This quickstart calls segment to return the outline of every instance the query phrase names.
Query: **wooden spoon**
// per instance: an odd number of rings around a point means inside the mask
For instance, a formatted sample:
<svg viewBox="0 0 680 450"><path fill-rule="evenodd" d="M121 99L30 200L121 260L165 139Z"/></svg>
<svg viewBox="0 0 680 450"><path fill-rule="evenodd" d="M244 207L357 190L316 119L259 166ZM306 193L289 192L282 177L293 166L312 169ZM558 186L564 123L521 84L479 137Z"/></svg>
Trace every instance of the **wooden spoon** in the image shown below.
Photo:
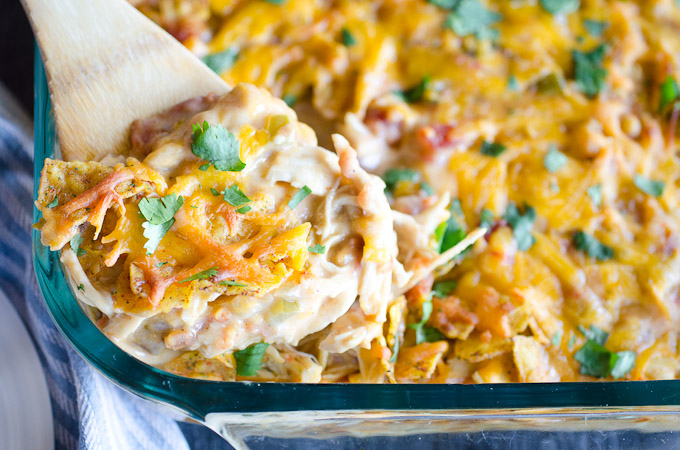
<svg viewBox="0 0 680 450"><path fill-rule="evenodd" d="M170 35L123 0L21 0L39 44L46 71L63 159L69 160L97 160L106 155L120 153L129 146L129 131L132 121L162 111L183 100L212 92L223 93L231 89L226 83Z"/></svg>

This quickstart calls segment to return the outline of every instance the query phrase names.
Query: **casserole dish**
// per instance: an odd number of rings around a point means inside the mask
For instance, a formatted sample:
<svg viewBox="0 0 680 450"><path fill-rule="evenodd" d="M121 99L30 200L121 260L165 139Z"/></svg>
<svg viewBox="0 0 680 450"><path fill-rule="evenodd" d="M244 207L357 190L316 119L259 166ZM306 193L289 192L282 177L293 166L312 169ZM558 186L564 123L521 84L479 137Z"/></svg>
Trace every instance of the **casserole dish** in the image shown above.
<svg viewBox="0 0 680 450"><path fill-rule="evenodd" d="M677 429L680 417L680 381L546 383L465 385L417 385L311 384L216 382L185 378L166 373L140 362L119 348L102 334L83 312L68 284L57 252L51 252L40 243L39 231L33 230L33 257L37 279L48 310L57 326L78 353L114 383L143 398L182 413L187 417L205 424L223 436L234 446L246 448L252 439L265 437L284 438L310 438L334 440L346 434L362 438L372 436L403 436L437 433L444 435L494 430L525 429L536 431L607 430L667 431ZM46 157L60 157L46 79L40 57L36 50L35 71L35 190ZM34 223L40 219L38 210L34 208Z"/></svg>

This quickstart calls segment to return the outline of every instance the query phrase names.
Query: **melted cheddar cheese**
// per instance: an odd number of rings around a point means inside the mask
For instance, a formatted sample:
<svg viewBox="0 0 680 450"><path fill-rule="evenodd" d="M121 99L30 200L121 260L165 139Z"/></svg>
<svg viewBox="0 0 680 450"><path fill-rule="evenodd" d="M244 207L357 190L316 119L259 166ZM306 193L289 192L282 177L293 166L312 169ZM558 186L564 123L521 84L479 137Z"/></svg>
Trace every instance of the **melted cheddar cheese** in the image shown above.
<svg viewBox="0 0 680 450"><path fill-rule="evenodd" d="M201 57L238 56L219 67L219 73L228 83L252 82L289 101L326 143L332 131L342 132L357 151L362 168L387 178L389 169L409 169L420 177L403 179L389 192L401 261L411 270L432 260L423 249L437 244L436 228L448 220L449 205L457 205L457 226L465 232L481 225L489 231L453 265L445 263L407 292L405 301L394 288L384 332L369 347L343 354L319 350L313 335L299 346L317 357L327 381L404 382L521 382L593 380L585 350L597 340L586 331L592 327L607 333L605 354L627 359L634 353L635 364L620 373L612 366L597 376L641 380L677 377L680 270L678 196L678 81L680 77L680 6L673 0L631 1L581 0L574 11L550 11L545 1L307 0L266 1L260 0L192 0L172 2L135 0L133 4L167 29ZM456 286L437 294L437 281L456 281ZM343 321L351 323L351 310Z"/></svg>

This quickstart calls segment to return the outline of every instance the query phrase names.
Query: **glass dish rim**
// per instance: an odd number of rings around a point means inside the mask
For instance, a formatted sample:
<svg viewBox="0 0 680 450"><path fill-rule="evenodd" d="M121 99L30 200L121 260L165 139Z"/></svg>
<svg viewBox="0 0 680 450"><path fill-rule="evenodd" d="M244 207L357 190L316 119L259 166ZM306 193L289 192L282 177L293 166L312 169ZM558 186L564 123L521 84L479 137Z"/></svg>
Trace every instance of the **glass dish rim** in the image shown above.
<svg viewBox="0 0 680 450"><path fill-rule="evenodd" d="M198 420L203 420L208 413L245 413L299 411L349 411L421 410L425 411L534 409L539 408L579 409L584 408L626 408L680 405L680 380L488 384L443 384L401 385L267 383L206 381L172 375L147 365L127 354L101 333L80 308L66 280L57 252L51 252L41 244L38 230L32 230L33 260L38 284L50 316L69 343L87 362L113 382L143 398L161 403L179 410ZM35 124L34 181L38 180L46 157L52 157L56 138L47 81L39 51L36 46L34 66L35 84L34 114ZM34 223L41 218L40 212L34 207ZM38 186L34 182L34 199Z"/></svg>

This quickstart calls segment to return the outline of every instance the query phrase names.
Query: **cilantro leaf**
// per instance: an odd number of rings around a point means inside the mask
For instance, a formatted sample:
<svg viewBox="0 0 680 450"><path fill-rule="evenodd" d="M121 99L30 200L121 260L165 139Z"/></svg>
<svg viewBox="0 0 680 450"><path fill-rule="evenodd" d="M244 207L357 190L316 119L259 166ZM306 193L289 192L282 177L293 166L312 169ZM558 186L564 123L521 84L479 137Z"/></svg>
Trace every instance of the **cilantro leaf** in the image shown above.
<svg viewBox="0 0 680 450"><path fill-rule="evenodd" d="M181 283L196 280L205 279L213 277L217 275L218 271L218 267L212 267L210 268L205 270L197 273L184 279L179 282Z"/></svg>
<svg viewBox="0 0 680 450"><path fill-rule="evenodd" d="M356 38L355 38L347 27L343 27L341 30L341 41L344 46L349 47L353 46L357 44L357 42Z"/></svg>
<svg viewBox="0 0 680 450"><path fill-rule="evenodd" d="M515 75L510 75L508 79L507 88L508 91L515 92L519 92L520 90L520 86L518 81Z"/></svg>
<svg viewBox="0 0 680 450"><path fill-rule="evenodd" d="M325 246L324 246L320 244L315 244L317 245L308 247L308 251L312 253L320 254L324 254L326 249Z"/></svg>
<svg viewBox="0 0 680 450"><path fill-rule="evenodd" d="M144 246L148 254L152 254L156 249L163 237L175 222L174 215L181 207L184 203L183 197L171 194L163 198L144 198L137 204L142 215L146 220L142 225L144 229L143 236L148 239Z"/></svg>
<svg viewBox="0 0 680 450"><path fill-rule="evenodd" d="M433 284L432 293L435 297L444 298L457 287L457 280L448 280L446 281L440 281Z"/></svg>
<svg viewBox="0 0 680 450"><path fill-rule="evenodd" d="M458 4L460 0L428 0L428 3L432 4L441 8L451 10L455 8Z"/></svg>
<svg viewBox="0 0 680 450"><path fill-rule="evenodd" d="M446 339L446 336L442 333L436 328L425 325L422 328L422 336L425 342L435 342L440 341Z"/></svg>
<svg viewBox="0 0 680 450"><path fill-rule="evenodd" d="M601 184L597 184L588 188L586 192L595 206L597 207L601 206L602 200L602 186Z"/></svg>
<svg viewBox="0 0 680 450"><path fill-rule="evenodd" d="M310 188L309 187L305 185L294 195L288 203L288 205L291 209L295 209L299 204L301 202L312 192Z"/></svg>
<svg viewBox="0 0 680 450"><path fill-rule="evenodd" d="M610 365L612 353L603 346L592 340L588 340L574 355L574 359L581 363L580 373L586 375L598 377L607 377L610 373L611 370Z"/></svg>
<svg viewBox="0 0 680 450"><path fill-rule="evenodd" d="M285 94L282 98L285 103L291 108L296 104L297 100L297 96L293 94Z"/></svg>
<svg viewBox="0 0 680 450"><path fill-rule="evenodd" d="M233 206L240 206L245 204L251 201L240 189L237 185L233 185L224 191L224 200L228 203Z"/></svg>
<svg viewBox="0 0 680 450"><path fill-rule="evenodd" d="M154 253L162 239L175 222L174 217L168 221L157 225L147 222L142 223L142 227L144 228L143 235L147 240L144 247L147 251L147 255L150 255Z"/></svg>
<svg viewBox="0 0 680 450"><path fill-rule="evenodd" d="M524 206L524 214L521 213L514 202L511 202L508 206L504 218L513 229L513 234L518 245L518 250L525 251L532 247L535 242L535 238L532 236L531 232L535 221L536 215L534 208L525 203Z"/></svg>
<svg viewBox="0 0 680 450"><path fill-rule="evenodd" d="M573 236L573 242L576 249L583 251L591 257L600 261L605 261L613 258L614 252L612 248L602 243L594 237L582 231L577 231Z"/></svg>
<svg viewBox="0 0 680 450"><path fill-rule="evenodd" d="M281 5L285 3L287 1L285 0L264 0L268 3L274 4L277 5Z"/></svg>
<svg viewBox="0 0 680 450"><path fill-rule="evenodd" d="M508 148L504 145L499 143L494 143L483 140L481 148L481 153L488 156L497 157L501 155Z"/></svg>
<svg viewBox="0 0 680 450"><path fill-rule="evenodd" d="M399 97L404 101L408 103L416 103L422 100L430 84L430 76L425 76L419 83L412 87L402 91L395 91L394 94Z"/></svg>
<svg viewBox="0 0 680 450"><path fill-rule="evenodd" d="M221 195L220 192L213 188L210 188L210 190L213 196L219 196Z"/></svg>
<svg viewBox="0 0 680 450"><path fill-rule="evenodd" d="M562 77L556 73L550 73L537 81L535 84L537 91L542 94L561 94L563 90L564 81Z"/></svg>
<svg viewBox="0 0 680 450"><path fill-rule="evenodd" d="M160 262L155 265L158 269L159 268L169 263L167 262Z"/></svg>
<svg viewBox="0 0 680 450"><path fill-rule="evenodd" d="M243 206L237 209L236 210L237 213L244 214L248 212L252 209L251 207L246 205L247 206Z"/></svg>
<svg viewBox="0 0 680 450"><path fill-rule="evenodd" d="M551 145L548 152L543 160L543 164L546 169L551 173L556 172L566 164L568 159L567 156L560 152L555 145Z"/></svg>
<svg viewBox="0 0 680 450"><path fill-rule="evenodd" d="M589 329L587 329L579 324L578 328L581 333L588 339L594 341L600 345L604 346L609 336L607 332L600 328L592 324Z"/></svg>
<svg viewBox="0 0 680 450"><path fill-rule="evenodd" d="M488 230L490 230L494 224L495 220L494 219L494 215L492 211L488 209L484 208L481 212L480 221L480 227L484 227Z"/></svg>
<svg viewBox="0 0 680 450"><path fill-rule="evenodd" d="M580 4L580 0L540 0L540 3L544 10L553 15L560 14L569 14L575 12L579 8Z"/></svg>
<svg viewBox="0 0 680 450"><path fill-rule="evenodd" d="M594 98L604 87L608 71L602 67L602 64L607 47L603 43L590 52L583 52L576 50L572 51L575 68L575 73L576 87L589 98Z"/></svg>
<svg viewBox="0 0 680 450"><path fill-rule="evenodd" d="M243 287L247 286L246 284L232 280L225 280L220 282L219 281L218 285L225 286L230 286Z"/></svg>
<svg viewBox="0 0 680 450"><path fill-rule="evenodd" d="M571 350L575 342L576 338L576 336L574 335L572 335L568 342L568 349Z"/></svg>
<svg viewBox="0 0 680 450"><path fill-rule="evenodd" d="M611 369L611 376L615 379L621 378L630 372L634 366L636 361L636 353L633 351L620 351L615 354L616 358L614 361L613 366L610 361Z"/></svg>
<svg viewBox="0 0 680 450"><path fill-rule="evenodd" d="M395 341L393 349L391 358L389 360L390 363L395 364L397 361L399 351L400 347L400 342L398 336L395 336Z"/></svg>
<svg viewBox="0 0 680 450"><path fill-rule="evenodd" d="M477 0L459 0L454 7L449 8L451 11L445 21L444 27L452 29L456 35L462 37L474 34L478 39L497 39L498 31L488 27L502 20L503 16L500 14L489 10L481 3Z"/></svg>
<svg viewBox="0 0 680 450"><path fill-rule="evenodd" d="M208 55L202 58L202 61L212 70L219 75L232 67L238 56L238 50L234 48L228 48L226 50Z"/></svg>
<svg viewBox="0 0 680 450"><path fill-rule="evenodd" d="M81 245L83 241L83 238L80 233L75 234L70 241L70 244L71 248L76 255L77 257L82 256L87 253L84 249L80 248Z"/></svg>
<svg viewBox="0 0 680 450"><path fill-rule="evenodd" d="M466 234L464 227L464 216L459 199L455 199L451 201L450 209L451 215L447 221L439 225L435 231L435 239L437 240L439 248L439 253L443 253L453 247L465 238Z"/></svg>
<svg viewBox="0 0 680 450"><path fill-rule="evenodd" d="M660 91L659 112L661 114L665 113L669 105L677 100L680 100L680 89L676 81L673 77L669 75L664 82L660 87ZM680 108L680 103L675 105Z"/></svg>
<svg viewBox="0 0 680 450"><path fill-rule="evenodd" d="M562 336L562 332L558 331L558 332L554 334L551 340L551 344L555 347L557 347L560 345Z"/></svg>
<svg viewBox="0 0 680 450"><path fill-rule="evenodd" d="M636 174L634 177L634 182L635 186L643 192L649 195L656 197L660 197L663 193L665 187L665 183L663 181L651 180L642 176L643 175Z"/></svg>
<svg viewBox="0 0 680 450"><path fill-rule="evenodd" d="M408 168L394 168L387 170L383 176L383 179L386 185L387 191L393 191L396 186L399 182L409 182L414 183L419 182L421 178L420 174L416 170Z"/></svg>
<svg viewBox="0 0 680 450"><path fill-rule="evenodd" d="M77 288L79 290L84 292L84 286L82 283L78 285Z"/></svg>
<svg viewBox="0 0 680 450"><path fill-rule="evenodd" d="M52 209L58 206L58 197L55 197L51 202L46 205L48 208Z"/></svg>
<svg viewBox="0 0 680 450"><path fill-rule="evenodd" d="M146 221L154 225L160 225L173 219L174 214L179 210L184 203L184 198L173 193L162 198L143 198L138 205L139 209Z"/></svg>
<svg viewBox="0 0 680 450"><path fill-rule="evenodd" d="M589 34L593 37L598 38L602 36L605 30L609 27L609 23L606 21L598 21L589 19L585 19L583 22L584 27Z"/></svg>
<svg viewBox="0 0 680 450"><path fill-rule="evenodd" d="M205 172L206 171L209 169L210 165L210 163L205 163L207 164L200 165L198 169Z"/></svg>
<svg viewBox="0 0 680 450"><path fill-rule="evenodd" d="M220 171L227 171L238 172L245 168L245 164L240 159L240 145L238 140L233 133L224 128L221 124L211 125L205 120L202 126L198 124L193 125L192 143L191 144L192 151L195 155L212 163L215 168Z"/></svg>
<svg viewBox="0 0 680 450"><path fill-rule="evenodd" d="M424 330L425 325L427 321L428 321L433 309L432 300L428 298L422 305L422 312L421 321L417 323L414 323L407 325L411 328L415 330L416 336L416 343L417 345L423 342L426 342L427 337Z"/></svg>
<svg viewBox="0 0 680 450"><path fill-rule="evenodd" d="M265 352L269 345L266 343L256 343L242 350L234 352L233 355L235 359L237 368L237 374L240 376L254 376L260 370Z"/></svg>

